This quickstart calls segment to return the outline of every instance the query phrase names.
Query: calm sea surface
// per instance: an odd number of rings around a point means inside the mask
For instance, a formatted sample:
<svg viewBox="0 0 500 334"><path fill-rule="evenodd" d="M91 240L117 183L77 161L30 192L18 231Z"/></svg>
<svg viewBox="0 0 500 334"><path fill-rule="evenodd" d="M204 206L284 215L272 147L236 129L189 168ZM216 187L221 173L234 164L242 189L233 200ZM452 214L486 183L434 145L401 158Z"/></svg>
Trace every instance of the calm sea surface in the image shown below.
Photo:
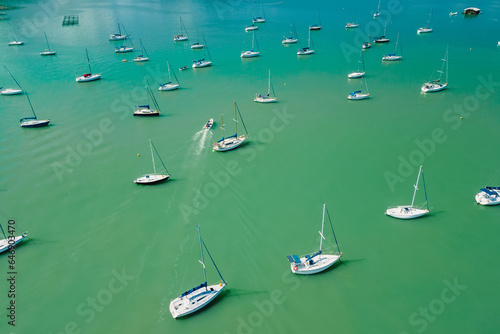
<svg viewBox="0 0 500 334"><path fill-rule="evenodd" d="M261 4L242 1L57 1L40 2L25 1L21 10L5 11L10 20L0 21L0 64L5 64L29 95L38 117L52 120L48 128L20 129L18 119L31 115L26 96L0 96L0 205L3 227L12 218L20 230L29 230L29 239L16 248L16 298L8 298L8 256L0 256L0 332L5 333L321 333L493 333L500 332L498 275L500 207L476 206L475 192L485 185L500 186L500 163L498 132L500 124L499 1L475 1L483 13L477 17L465 18L459 13L470 4L447 1L381 1L382 16L374 21L377 0L339 3L321 0L313 4L296 0L264 4L266 24L260 24L255 36L262 57L242 60L239 53L251 47L252 35L244 31L253 15L262 16ZM168 309L170 300L203 281L196 224L200 225L203 238L229 287L212 305L192 316L174 321ZM343 256L341 264L322 274L306 277L293 276L286 255L311 253L318 249L322 204L326 202ZM388 206L410 204L419 164L423 164L431 214L418 220L402 221L383 215ZM234 100L238 105L249 135L248 143L234 152L212 153L211 144L222 137L220 118L223 113L226 135L234 134ZM173 178L160 185L145 187L132 184L134 179L153 170L148 139L152 140ZM347 73L357 70L362 41L383 34L385 16L390 43L364 51L367 81L347 80ZM437 75L449 44L449 88L441 93L422 95L419 86ZM133 118L134 105L149 103L144 86L147 77L162 111L160 118ZM205 36L213 67L179 72L178 68L204 56L204 50L191 50L189 45ZM123 24L137 50L130 54L114 54L114 47L122 43L108 41L108 36L117 32L117 23ZM323 29L311 33L314 56L296 57L297 48L307 45L308 25L316 23L318 8ZM268 69L279 103L267 105L252 102L256 93L266 93ZM167 59L183 88L172 92L157 92L158 84L168 81ZM88 71L84 49L88 49L93 73L103 73L100 81L78 85L74 78ZM404 60L382 64L382 55L394 51L398 32ZM280 41L288 33L293 18L300 43L285 48ZM347 101L348 92L369 87L370 100ZM180 16L188 31L190 42L173 43L173 35L180 33ZM6 309L14 299L16 307L15 328L7 324ZM151 60L139 65L131 60L140 53L140 38ZM63 16L71 14L79 15L79 26L61 27ZM426 24L432 7L432 34L416 35L416 30ZM205 259L209 283L220 280L209 258ZM40 57L39 53L46 47L44 31L56 56ZM0 86L11 86L7 71L0 68ZM217 122L211 132L200 131L210 117ZM26 42L22 47L6 46L16 38ZM415 203L425 201L421 182ZM361 26L347 31L344 25L352 20ZM332 246L332 236L326 232L325 246ZM238 122L238 133L244 133L243 122Z"/></svg>

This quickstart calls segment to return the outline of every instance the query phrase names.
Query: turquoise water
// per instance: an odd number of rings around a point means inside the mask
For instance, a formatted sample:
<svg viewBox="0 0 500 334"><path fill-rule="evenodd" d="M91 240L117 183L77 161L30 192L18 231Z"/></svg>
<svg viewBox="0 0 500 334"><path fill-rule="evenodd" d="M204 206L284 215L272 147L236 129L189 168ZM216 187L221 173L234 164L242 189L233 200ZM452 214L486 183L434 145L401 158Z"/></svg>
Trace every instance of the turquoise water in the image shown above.
<svg viewBox="0 0 500 334"><path fill-rule="evenodd" d="M340 4L323 1L311 7L300 1L265 4L266 20L256 33L262 57L242 60L238 54L251 46L251 35L243 31L253 15L249 2L81 2L70 1L47 14L37 2L25 2L25 9L6 12L10 20L0 22L0 59L29 93L38 117L51 119L51 127L21 130L17 119L30 115L29 105L23 96L1 97L0 209L31 237L17 248L16 328L8 325L4 313L9 301L4 277L1 286L2 316L0 330L18 333L192 333L283 333L333 331L348 333L491 333L499 331L496 257L499 207L478 207L473 199L477 190L486 185L500 185L498 142L494 137L500 124L499 108L498 28L499 2L478 1L483 13L476 18L448 17L449 11L460 11L469 4L405 2L393 9L387 27L388 45L375 45L364 53L370 100L347 101L347 93L361 87L361 81L346 79L358 66L361 32L372 26L372 37L382 33L384 21L371 19L377 1ZM170 300L203 281L195 223L199 224L204 238L229 288L206 310L184 319L173 320L168 309ZM320 275L299 278L291 274L286 255L316 251L323 203L327 203L343 256L342 264ZM174 70L204 56L202 51L191 50L188 43L173 43L172 36L178 33L181 15L193 42L197 31L205 36L214 64L211 68L176 72L183 88L174 92L156 92L157 84L167 80L167 58ZM392 219L383 214L388 206L410 203L419 163L424 165L431 215L411 222ZM233 101L237 102L249 133L249 143L236 151L221 154L211 153L211 143L221 138L220 115L224 114L227 134L232 133ZM137 48L140 37L152 60L144 65L132 62L136 53L117 55L107 35L115 33L117 22L123 23ZM139 187L131 181L152 169L148 141L152 139L173 178L159 186ZM449 89L437 94L421 95L420 86L439 70L447 44L449 48ZM163 115L155 119L133 118L133 106L146 103L144 76L151 83ZM307 44L307 26L315 22L319 7L323 29L311 34L316 54L298 59L296 49ZM264 106L253 102L254 94L266 92L269 68L279 103ZM101 81L78 85L73 79L86 71L85 48L89 51L93 72L104 74ZM398 63L382 64L381 55L393 51L398 31L405 59ZM279 41L289 30L292 17L301 41L296 46L284 47ZM426 23L431 6L433 34L418 36L415 31ZM58 56L43 58L38 53L45 48L44 30ZM79 26L61 27L63 15L79 14ZM204 134L199 131L209 117L217 121L212 132ZM25 46L7 47L14 31ZM207 259L208 282L217 281L217 274ZM344 24L357 18L361 29L347 31ZM0 258L3 276L7 277L7 256ZM0 72L1 86L9 80L6 72ZM423 191L418 191L416 203L424 202Z"/></svg>

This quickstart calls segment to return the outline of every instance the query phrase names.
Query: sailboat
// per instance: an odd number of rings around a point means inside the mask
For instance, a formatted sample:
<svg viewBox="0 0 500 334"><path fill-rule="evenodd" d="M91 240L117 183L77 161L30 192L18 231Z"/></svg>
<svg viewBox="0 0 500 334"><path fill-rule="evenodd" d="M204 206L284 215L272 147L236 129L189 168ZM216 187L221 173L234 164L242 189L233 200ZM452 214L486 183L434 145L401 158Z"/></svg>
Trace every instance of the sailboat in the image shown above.
<svg viewBox="0 0 500 334"><path fill-rule="evenodd" d="M146 50L143 44L141 39L139 39L142 52L143 53L139 55L132 60L135 62L145 62L149 61L149 55L148 55Z"/></svg>
<svg viewBox="0 0 500 334"><path fill-rule="evenodd" d="M262 16L255 17L254 15L253 19L253 23L265 23L266 21L264 10L263 3L261 3L262 15Z"/></svg>
<svg viewBox="0 0 500 334"><path fill-rule="evenodd" d="M368 41L363 43L362 45L362 49L367 49L372 47L371 43L370 42L370 35L368 35Z"/></svg>
<svg viewBox="0 0 500 334"><path fill-rule="evenodd" d="M348 74L348 78L352 79L353 78L360 78L364 77L366 73L365 70L363 54L362 51L360 54L360 58L358 68L358 70L354 72Z"/></svg>
<svg viewBox="0 0 500 334"><path fill-rule="evenodd" d="M7 88L0 91L0 94L5 95L18 95L23 93L23 90L17 81L12 74L7 68L4 64L4 67L9 74L12 80L16 83L19 88ZM1 90L3 88L1 87L0 87Z"/></svg>
<svg viewBox="0 0 500 334"><path fill-rule="evenodd" d="M47 36L45 32L44 33L45 37L47 46L47 49L46 49L39 54L43 56L48 56L55 55L56 53L56 51L54 51L50 50L50 48Z"/></svg>
<svg viewBox="0 0 500 334"><path fill-rule="evenodd" d="M243 51L241 53L240 57L243 58L247 58L256 57L260 56L260 53L258 45L256 39L255 35L255 31L253 31L252 42L252 46L251 50ZM254 51L255 44L257 47L257 51Z"/></svg>
<svg viewBox="0 0 500 334"><path fill-rule="evenodd" d="M367 82L366 78L364 79L366 88L366 93L363 93L362 90L359 90L352 92L351 91L347 97L349 100L361 100L369 98L369 93L368 89Z"/></svg>
<svg viewBox="0 0 500 334"><path fill-rule="evenodd" d="M425 27L422 27L417 30L417 34L426 33L430 33L434 30L431 28L430 27L430 23L432 15L432 8L429 15L429 18Z"/></svg>
<svg viewBox="0 0 500 334"><path fill-rule="evenodd" d="M33 117L29 117L21 118L20 121L21 122L20 126L23 127L31 128L36 127L41 127L46 126L49 124L50 120L47 119L43 120L38 120L33 107L30 100L27 92L25 92L25 93L33 114Z"/></svg>
<svg viewBox="0 0 500 334"><path fill-rule="evenodd" d="M204 45L199 43L199 39L198 30L197 31L197 42L195 42L195 43L191 45L191 49L203 49L204 47Z"/></svg>
<svg viewBox="0 0 500 334"><path fill-rule="evenodd" d="M320 237L320 243L319 250L313 254L300 257L297 255L288 255L287 257L290 263L292 273L297 274L302 274L307 275L319 273L327 269L340 260L340 259L343 254L340 250L334 231L329 214L326 208L326 203L323 206L323 214L321 231L319 231ZM323 251L323 240L326 240L324 233L325 212L327 213L336 247L334 254L325 254Z"/></svg>
<svg viewBox="0 0 500 334"><path fill-rule="evenodd" d="M212 62L208 47L208 46L204 37L204 35L202 35L204 42L205 47L204 48L204 54L202 59L198 60L194 60L192 66L194 68L200 68L207 67L212 65ZM205 50L208 55L209 60L205 60Z"/></svg>
<svg viewBox="0 0 500 334"><path fill-rule="evenodd" d="M201 254L201 260L200 262L203 268L203 272L204 282L187 291L183 292L180 296L171 301L169 308L173 318L181 317L190 314L199 310L206 306L216 298L220 294L227 284L223 278L213 259L210 254L206 245L202 239L199 225L196 225L198 230ZM204 260L203 248L205 248L218 274L221 280L221 282L210 285L207 284L206 271Z"/></svg>
<svg viewBox="0 0 500 334"><path fill-rule="evenodd" d="M310 48L312 47L311 35L311 30L309 30L308 45L307 47L302 48L298 50L297 55L309 55L314 54L315 50Z"/></svg>
<svg viewBox="0 0 500 334"><path fill-rule="evenodd" d="M441 68L442 69L437 71L441 74L439 74L439 78L436 80L432 80L423 84L420 90L424 93L436 92L441 91L447 88L448 82L448 46L447 48L444 59L442 59L443 63ZM441 82L441 78L446 64L446 82L442 83Z"/></svg>
<svg viewBox="0 0 500 334"><path fill-rule="evenodd" d="M252 23L252 24L245 27L245 31L247 32L251 31L256 30L259 28L258 26Z"/></svg>
<svg viewBox="0 0 500 334"><path fill-rule="evenodd" d="M345 29L358 28L359 26L359 24L357 18L355 21L347 23L345 27L347 28ZM354 15L355 17L356 19L356 15Z"/></svg>
<svg viewBox="0 0 500 334"><path fill-rule="evenodd" d="M291 23L291 30L290 37L286 37L286 36L283 38L282 43L283 45L290 44L294 44L298 42L298 37L293 20L292 18Z"/></svg>
<svg viewBox="0 0 500 334"><path fill-rule="evenodd" d="M15 32L14 34L15 40L8 43L8 46L19 46L24 44L24 42L18 40L16 34L15 36Z"/></svg>
<svg viewBox="0 0 500 334"><path fill-rule="evenodd" d="M169 91L178 89L180 86L180 84L175 73L176 72L172 72L174 76L176 83L172 83L170 66L169 63L168 59L167 62L169 80L167 83L161 84L159 86L158 90L161 91Z"/></svg>
<svg viewBox="0 0 500 334"><path fill-rule="evenodd" d="M123 40L129 39L131 44L131 46L129 47L125 45L120 46L115 48L115 53L126 53L131 52L136 48L134 47L132 41L128 34L126 32L124 26L123 27L125 34L126 38Z"/></svg>
<svg viewBox="0 0 500 334"><path fill-rule="evenodd" d="M381 0L379 0L377 10L374 14L373 17L374 19L380 16L380 6Z"/></svg>
<svg viewBox="0 0 500 334"><path fill-rule="evenodd" d="M276 98L274 90L271 83L271 79L270 70L269 71L268 90L266 95L258 94L256 94L256 96L254 99L255 102L265 103L269 103L276 102L277 99ZM270 93L272 89L273 95L271 98Z"/></svg>
<svg viewBox="0 0 500 334"><path fill-rule="evenodd" d="M136 116L159 116L160 110L158 103L146 79L145 80L145 87L148 97L148 101L152 101L154 108L150 108L150 104L144 105L139 105L134 107L135 109L133 115Z"/></svg>
<svg viewBox="0 0 500 334"><path fill-rule="evenodd" d="M429 208L426 191L424 175L422 171L423 167L421 164L419 171L416 184L414 186L414 192L412 202L410 206L404 205L406 206L402 206L392 207L386 210L386 214L395 218L404 219L408 219L417 218L422 216L428 214L430 210ZM421 174L422 177L426 202L426 209L418 208L413 206L414 204L415 196L418 189L418 185L420 177Z"/></svg>
<svg viewBox="0 0 500 334"><path fill-rule="evenodd" d="M154 172L151 174L146 174L134 180L133 182L137 184L155 184L166 180L170 178L170 174L167 169L151 139L149 139L150 148L153 167ZM157 174L157 172L155 164L154 156L154 151L158 157L163 167L166 174Z"/></svg>
<svg viewBox="0 0 500 334"><path fill-rule="evenodd" d="M110 34L109 39L110 41L114 41L125 40L127 37L127 35L122 35L121 32L120 24L118 22L118 26L119 32L111 35Z"/></svg>
<svg viewBox="0 0 500 334"><path fill-rule="evenodd" d="M87 61L89 69L89 73L84 74L81 76L76 78L76 82L86 82L93 81L101 79L102 74L92 74L92 72L89 58L87 49L86 48L86 53Z"/></svg>
<svg viewBox="0 0 500 334"><path fill-rule="evenodd" d="M180 18L180 26L181 34L177 35L174 35L174 41L176 42L183 41L187 41L189 37L188 38L188 33L184 24L181 17Z"/></svg>
<svg viewBox="0 0 500 334"><path fill-rule="evenodd" d="M475 197L476 202L479 204L489 206L496 205L500 204L500 187L484 187L486 188L481 188L478 192Z"/></svg>
<svg viewBox="0 0 500 334"><path fill-rule="evenodd" d="M399 32L398 35L394 53L385 55L382 58L383 61L397 61L402 59L403 58L402 53L402 47L400 46L401 55L396 55L398 49L399 37Z"/></svg>
<svg viewBox="0 0 500 334"><path fill-rule="evenodd" d="M21 242L26 238L27 238L27 233L29 232L26 232L19 236L9 235L9 237L7 237L4 231L2 226L0 224L0 228L4 237L4 239L0 239L0 253L2 253L10 249L9 248L9 247L13 247L20 243Z"/></svg>
<svg viewBox="0 0 500 334"><path fill-rule="evenodd" d="M314 24L309 26L309 30L320 30L322 26L321 25L320 17L319 13L319 9L317 12L317 23Z"/></svg>
<svg viewBox="0 0 500 334"><path fill-rule="evenodd" d="M236 148L240 146L248 137L248 132L246 131L246 127L242 118L242 122L245 129L246 135L242 135L238 136L237 131L237 105L234 101L235 119L234 117L235 125L235 134L229 137L225 137L223 115L221 115L222 119L221 126L223 138L213 144L213 151L220 151L218 152L228 151ZM238 111L239 114L239 108ZM241 119L241 113L240 116Z"/></svg>
<svg viewBox="0 0 500 334"><path fill-rule="evenodd" d="M374 39L374 43L387 43L391 40L390 39L385 37L387 24L387 19L385 22L384 31L384 35L381 36Z"/></svg>

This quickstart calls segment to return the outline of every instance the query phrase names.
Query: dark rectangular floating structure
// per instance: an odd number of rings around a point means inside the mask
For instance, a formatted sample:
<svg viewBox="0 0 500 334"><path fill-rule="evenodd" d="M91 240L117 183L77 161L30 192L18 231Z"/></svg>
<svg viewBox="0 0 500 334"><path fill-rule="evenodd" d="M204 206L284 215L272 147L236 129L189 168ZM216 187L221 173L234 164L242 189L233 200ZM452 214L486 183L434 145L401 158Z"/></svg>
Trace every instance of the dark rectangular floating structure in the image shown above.
<svg viewBox="0 0 500 334"><path fill-rule="evenodd" d="M63 20L62 26L74 25L78 25L79 23L79 19L78 15L66 15Z"/></svg>

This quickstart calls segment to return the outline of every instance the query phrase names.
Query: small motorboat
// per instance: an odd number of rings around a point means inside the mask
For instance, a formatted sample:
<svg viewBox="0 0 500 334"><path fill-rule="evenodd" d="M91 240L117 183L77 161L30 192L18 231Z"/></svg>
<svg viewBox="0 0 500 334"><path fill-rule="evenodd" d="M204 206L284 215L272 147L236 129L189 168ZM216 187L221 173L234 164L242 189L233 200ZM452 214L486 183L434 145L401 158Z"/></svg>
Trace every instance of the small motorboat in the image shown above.
<svg viewBox="0 0 500 334"><path fill-rule="evenodd" d="M451 12L450 11L449 16L455 16L459 13L457 12Z"/></svg>
<svg viewBox="0 0 500 334"><path fill-rule="evenodd" d="M207 123L204 125L204 129L210 130L213 126L214 121L213 119L209 119Z"/></svg>
<svg viewBox="0 0 500 334"><path fill-rule="evenodd" d="M184 67L180 67L179 70L179 71L183 71L188 69L190 67L188 66L182 66Z"/></svg>

